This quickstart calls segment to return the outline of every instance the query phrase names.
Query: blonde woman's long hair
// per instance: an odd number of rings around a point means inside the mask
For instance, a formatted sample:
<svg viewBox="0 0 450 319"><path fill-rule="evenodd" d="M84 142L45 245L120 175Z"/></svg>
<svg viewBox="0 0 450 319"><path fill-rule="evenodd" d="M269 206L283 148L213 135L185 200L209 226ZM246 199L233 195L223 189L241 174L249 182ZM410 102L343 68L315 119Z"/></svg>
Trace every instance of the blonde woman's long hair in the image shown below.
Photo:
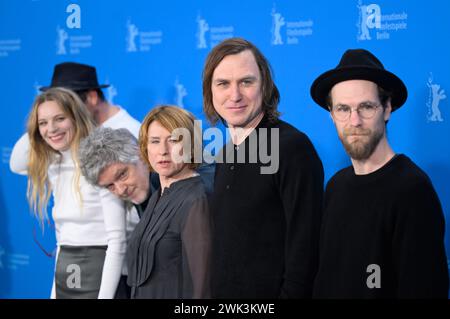
<svg viewBox="0 0 450 319"><path fill-rule="evenodd" d="M39 132L38 117L38 112L39 106L45 102L50 101L57 103L65 115L72 121L74 128L74 135L70 145L75 166L75 175L74 184L81 204L82 200L79 190L79 184L80 174L79 163L77 154L80 140L88 135L94 129L95 124L86 106L74 92L63 88L51 88L36 97L29 115L27 126L27 130L30 142L30 149L28 163L28 186L27 195L30 206L33 212L39 219L42 225L44 221L48 216L46 210L51 193L51 189L48 177L48 169L50 164L60 158L60 153L49 146L45 141Z"/></svg>

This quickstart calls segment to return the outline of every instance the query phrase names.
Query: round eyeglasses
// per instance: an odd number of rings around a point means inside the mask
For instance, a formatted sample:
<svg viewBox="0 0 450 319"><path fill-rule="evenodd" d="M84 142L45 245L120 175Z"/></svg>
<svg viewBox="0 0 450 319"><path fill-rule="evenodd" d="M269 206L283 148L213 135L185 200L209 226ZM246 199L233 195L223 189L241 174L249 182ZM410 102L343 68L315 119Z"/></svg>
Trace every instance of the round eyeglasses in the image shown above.
<svg viewBox="0 0 450 319"><path fill-rule="evenodd" d="M379 104L367 103L362 103L355 108L351 108L349 105L337 105L332 107L331 111L334 117L339 121L347 121L350 117L352 112L355 110L360 117L364 119L369 119L373 117L380 106Z"/></svg>

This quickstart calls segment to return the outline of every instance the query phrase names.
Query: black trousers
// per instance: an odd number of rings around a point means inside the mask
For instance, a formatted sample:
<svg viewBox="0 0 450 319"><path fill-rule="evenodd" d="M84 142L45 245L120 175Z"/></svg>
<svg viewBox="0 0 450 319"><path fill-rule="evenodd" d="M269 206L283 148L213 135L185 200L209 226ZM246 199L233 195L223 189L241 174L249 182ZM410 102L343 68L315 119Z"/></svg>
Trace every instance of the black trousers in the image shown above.
<svg viewBox="0 0 450 319"><path fill-rule="evenodd" d="M131 295L131 286L130 288L127 284L127 276L122 275L119 281L118 285L114 299L130 299Z"/></svg>

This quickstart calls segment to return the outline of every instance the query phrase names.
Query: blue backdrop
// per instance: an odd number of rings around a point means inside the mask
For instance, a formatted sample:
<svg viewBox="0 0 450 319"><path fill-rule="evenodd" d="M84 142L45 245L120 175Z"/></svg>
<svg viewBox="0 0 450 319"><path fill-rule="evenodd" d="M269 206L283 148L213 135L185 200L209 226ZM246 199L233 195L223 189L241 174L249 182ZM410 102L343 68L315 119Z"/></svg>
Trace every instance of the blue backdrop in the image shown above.
<svg viewBox="0 0 450 319"><path fill-rule="evenodd" d="M336 65L347 48L365 48L374 52L388 68L404 80L409 90L409 98L405 106L393 114L388 127L390 142L396 152L405 153L428 173L439 195L448 221L450 212L450 142L450 110L445 91L450 88L450 46L448 41L450 2L443 0L424 1L390 0L289 1L275 0L181 1L154 1L134 0L128 1L0 0L0 81L2 118L0 144L2 158L0 170L0 298L46 298L50 295L54 259L47 257L37 245L35 239L50 252L55 248L54 230L47 226L43 234L28 207L26 199L26 178L10 172L8 163L12 147L24 131L26 118L38 88L49 84L54 65L64 61L73 61L96 65L100 82L112 84L104 93L109 100L124 107L131 115L140 120L155 104L166 103L182 105L202 119L201 72L206 55L215 44L230 36L241 36L255 43L270 60L281 95L280 110L283 114L282 118L306 133L314 143L324 164L327 181L336 171L350 164L340 143L328 114L314 104L309 95L309 87L316 76ZM447 226L446 247L450 256L450 243Z"/></svg>

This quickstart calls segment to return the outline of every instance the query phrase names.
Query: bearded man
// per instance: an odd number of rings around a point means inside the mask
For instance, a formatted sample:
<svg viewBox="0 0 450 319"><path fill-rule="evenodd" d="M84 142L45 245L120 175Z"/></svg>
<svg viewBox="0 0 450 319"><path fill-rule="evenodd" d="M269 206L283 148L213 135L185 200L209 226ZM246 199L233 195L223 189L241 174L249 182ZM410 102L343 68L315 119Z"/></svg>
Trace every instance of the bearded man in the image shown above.
<svg viewBox="0 0 450 319"><path fill-rule="evenodd" d="M330 113L340 139L353 164L340 171L331 178L326 187L320 242L319 267L314 286L314 298L447 298L449 281L444 239L445 224L441 204L428 176L404 154L396 154L389 144L386 134L386 125L392 113L404 104L407 98L407 90L401 79L385 69L381 62L369 50L346 50L337 67L322 74L312 83L311 94L314 101Z"/></svg>

